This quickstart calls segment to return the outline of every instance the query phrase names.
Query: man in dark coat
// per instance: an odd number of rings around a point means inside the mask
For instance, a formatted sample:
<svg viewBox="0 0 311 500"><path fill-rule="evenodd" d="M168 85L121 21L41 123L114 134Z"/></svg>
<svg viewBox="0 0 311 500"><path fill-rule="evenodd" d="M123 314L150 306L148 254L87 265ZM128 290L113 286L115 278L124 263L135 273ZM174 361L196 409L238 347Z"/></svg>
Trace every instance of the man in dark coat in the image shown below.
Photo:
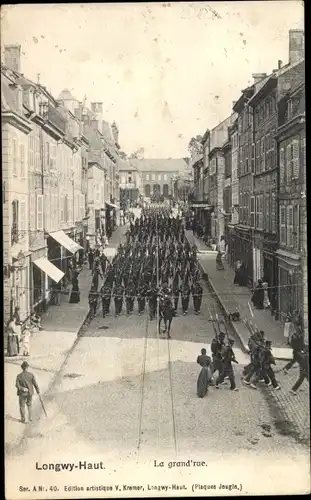
<svg viewBox="0 0 311 500"><path fill-rule="evenodd" d="M222 369L216 381L216 389L220 386L218 385L223 383L226 377L228 377L230 382L230 390L235 391L239 391L236 387L235 378L232 363L233 362L237 363L233 350L234 339L229 339L229 343L225 347L223 351L222 362Z"/></svg>
<svg viewBox="0 0 311 500"><path fill-rule="evenodd" d="M225 339L225 334L221 331L218 336L217 334L212 341L211 346L212 357L213 363L213 373L218 370L219 374L221 373L223 368L222 363L222 355L225 345L224 341Z"/></svg>
<svg viewBox="0 0 311 500"><path fill-rule="evenodd" d="M102 312L103 318L108 314L109 314L111 298L111 289L107 282L101 289L102 308Z"/></svg>
<svg viewBox="0 0 311 500"><path fill-rule="evenodd" d="M251 300L255 308L256 307L258 309L263 309L264 299L264 289L262 283L263 283L261 279L260 280L259 278L258 283L253 293Z"/></svg>
<svg viewBox="0 0 311 500"><path fill-rule="evenodd" d="M91 247L88 252L89 269L93 271L94 255L93 249Z"/></svg>
<svg viewBox="0 0 311 500"><path fill-rule="evenodd" d="M203 290L203 289L200 283L198 282L197 282L192 285L192 289L191 290L193 299L193 303L195 314L199 314L200 312L202 302Z"/></svg>
<svg viewBox="0 0 311 500"><path fill-rule="evenodd" d="M29 421L32 421L32 400L35 389L38 395L40 391L34 375L28 371L29 364L25 361L21 364L22 373L18 374L16 380L16 384L17 394L19 398L19 405L21 420L22 423L26 423L25 407L27 404Z"/></svg>
<svg viewBox="0 0 311 500"><path fill-rule="evenodd" d="M128 315L132 314L134 305L135 295L135 289L134 284L132 279L131 278L128 282L128 284L125 291L126 303L126 310Z"/></svg>
<svg viewBox="0 0 311 500"><path fill-rule="evenodd" d="M182 305L183 315L186 315L188 311L190 296L190 289L188 281L184 281L181 288L181 295Z"/></svg>

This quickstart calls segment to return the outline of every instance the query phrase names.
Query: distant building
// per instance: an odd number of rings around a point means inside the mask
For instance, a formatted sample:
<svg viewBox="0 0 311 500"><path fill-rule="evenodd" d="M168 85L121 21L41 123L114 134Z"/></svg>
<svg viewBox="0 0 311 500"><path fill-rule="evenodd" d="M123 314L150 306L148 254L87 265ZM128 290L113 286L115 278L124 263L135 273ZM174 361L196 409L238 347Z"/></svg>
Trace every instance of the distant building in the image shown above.
<svg viewBox="0 0 311 500"><path fill-rule="evenodd" d="M178 159L131 159L132 166L138 170L141 174L143 195L148 198L158 199L162 197L166 199L173 195L173 186L174 178L178 177L181 174L188 170L188 166L186 162L183 158Z"/></svg>

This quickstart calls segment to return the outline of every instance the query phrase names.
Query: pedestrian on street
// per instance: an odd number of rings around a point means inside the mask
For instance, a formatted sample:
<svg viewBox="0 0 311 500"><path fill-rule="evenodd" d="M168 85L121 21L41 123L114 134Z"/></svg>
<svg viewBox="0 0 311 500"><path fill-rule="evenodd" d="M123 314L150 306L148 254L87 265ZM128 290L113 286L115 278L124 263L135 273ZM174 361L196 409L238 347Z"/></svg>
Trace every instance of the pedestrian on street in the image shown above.
<svg viewBox="0 0 311 500"><path fill-rule="evenodd" d="M91 247L88 252L89 269L93 272L94 255L93 249Z"/></svg>
<svg viewBox="0 0 311 500"><path fill-rule="evenodd" d="M32 332L30 326L26 325L22 335L22 352L23 356L29 356L30 354L30 343L32 335Z"/></svg>
<svg viewBox="0 0 311 500"><path fill-rule="evenodd" d="M300 359L299 355L304 349L304 340L302 332L298 331L295 331L292 336L290 344L293 350L293 356L291 360L287 363L283 369L284 373L287 374L289 369L293 367L293 366L297 361L299 364L299 359Z"/></svg>
<svg viewBox="0 0 311 500"><path fill-rule="evenodd" d="M260 351L259 358L260 363L260 367L255 375L251 384L250 385L253 389L257 389L256 385L259 380L263 379L267 386L271 386L272 385L275 390L280 390L280 387L275 377L275 375L271 365L275 365L275 361L271 351L272 349L272 345L271 341L267 340L264 346Z"/></svg>
<svg viewBox="0 0 311 500"><path fill-rule="evenodd" d="M19 341L20 341L19 336L18 330L16 324L16 320L15 316L12 316L9 321L7 329L8 329L8 333L7 350L8 356L17 356L19 353L20 348Z"/></svg>
<svg viewBox="0 0 311 500"><path fill-rule="evenodd" d="M104 319L106 315L109 314L110 309L111 295L111 290L110 286L106 283L101 289L102 307L102 315Z"/></svg>
<svg viewBox="0 0 311 500"><path fill-rule="evenodd" d="M259 278L255 289L252 296L251 300L255 308L256 307L258 309L263 309L264 307L264 294L263 281L260 279Z"/></svg>
<svg viewBox="0 0 311 500"><path fill-rule="evenodd" d="M238 363L235 357L233 350L234 340L229 338L228 346L225 347L223 353L222 365L222 369L216 381L216 389L219 389L219 384L224 384L225 378L229 378L230 384L230 391L238 391L236 386L234 373L232 365L232 362Z"/></svg>
<svg viewBox="0 0 311 500"><path fill-rule="evenodd" d="M197 393L198 397L203 398L207 394L208 390L208 386L211 382L212 378L212 361L210 357L206 355L206 349L201 349L201 354L197 358L197 362L202 368L199 375L197 382Z"/></svg>
<svg viewBox="0 0 311 500"><path fill-rule="evenodd" d="M225 339L225 333L221 332L220 331L219 335L216 335L212 341L211 346L212 357L213 365L213 375L217 370L219 375L222 371L223 369L222 362L222 356L225 345L224 341Z"/></svg>
<svg viewBox="0 0 311 500"><path fill-rule="evenodd" d="M190 289L188 281L184 281L183 285L182 286L181 293L182 307L183 315L186 315L188 311L190 296Z"/></svg>
<svg viewBox="0 0 311 500"><path fill-rule="evenodd" d="M222 258L222 254L219 250L216 257L216 269L220 271L220 270L224 270L224 266Z"/></svg>
<svg viewBox="0 0 311 500"><path fill-rule="evenodd" d="M98 294L97 290L93 287L92 287L88 297L89 305L89 314L91 317L95 317L96 316L98 301Z"/></svg>
<svg viewBox="0 0 311 500"><path fill-rule="evenodd" d="M122 284L120 282L116 287L114 293L115 314L117 317L121 314L123 305L124 292L124 288Z"/></svg>
<svg viewBox="0 0 311 500"><path fill-rule="evenodd" d="M25 407L27 404L29 421L32 422L32 400L34 392L34 388L39 395L40 393L39 388L34 375L28 371L29 364L25 361L21 364L22 372L17 376L16 381L17 394L19 398L19 405L21 420L22 423L26 423Z"/></svg>
<svg viewBox="0 0 311 500"><path fill-rule="evenodd" d="M300 370L300 374L298 379L290 391L293 395L296 395L299 388L303 382L305 378L309 381L310 370L309 361L309 353L307 352L301 352L303 353L299 353L298 357Z"/></svg>

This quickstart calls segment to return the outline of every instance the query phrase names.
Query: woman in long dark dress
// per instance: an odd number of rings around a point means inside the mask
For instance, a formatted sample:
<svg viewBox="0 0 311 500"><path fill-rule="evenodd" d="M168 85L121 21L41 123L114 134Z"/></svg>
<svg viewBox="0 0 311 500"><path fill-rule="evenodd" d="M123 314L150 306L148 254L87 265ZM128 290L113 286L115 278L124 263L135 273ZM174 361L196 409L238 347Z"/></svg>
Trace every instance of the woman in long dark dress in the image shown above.
<svg viewBox="0 0 311 500"><path fill-rule="evenodd" d="M79 303L80 301L80 295L78 277L78 273L76 272L74 272L72 280L72 289L70 297L69 303Z"/></svg>
<svg viewBox="0 0 311 500"><path fill-rule="evenodd" d="M206 349L203 348L201 351L201 355L197 356L197 362L202 368L199 375L197 382L197 393L198 397L202 398L206 395L208 391L208 387L211 381L212 377L212 372L211 368L212 362L210 357L206 355Z"/></svg>
<svg viewBox="0 0 311 500"><path fill-rule="evenodd" d="M263 309L264 305L264 292L263 283L261 279L259 279L257 285L255 289L252 297L251 300L254 306L258 309Z"/></svg>
<svg viewBox="0 0 311 500"><path fill-rule="evenodd" d="M237 260L235 267L235 271L234 284L242 285L241 284L242 280L241 271L242 264L240 260Z"/></svg>

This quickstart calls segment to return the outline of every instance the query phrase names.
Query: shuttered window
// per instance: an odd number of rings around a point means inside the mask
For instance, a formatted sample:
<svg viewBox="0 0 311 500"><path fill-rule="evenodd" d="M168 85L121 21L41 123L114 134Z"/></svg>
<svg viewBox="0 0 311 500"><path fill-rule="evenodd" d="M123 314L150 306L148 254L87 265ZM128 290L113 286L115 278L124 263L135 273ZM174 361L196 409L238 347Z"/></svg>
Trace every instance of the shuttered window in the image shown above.
<svg viewBox="0 0 311 500"><path fill-rule="evenodd" d="M25 147L24 145L20 145L20 175L22 179L24 179L26 174L25 165Z"/></svg>
<svg viewBox="0 0 311 500"><path fill-rule="evenodd" d="M276 198L276 194L277 193L273 192L271 194L271 217L270 215L271 232L274 234L276 234L277 230L277 213Z"/></svg>
<svg viewBox="0 0 311 500"><path fill-rule="evenodd" d="M255 227L255 197L253 196L251 196L250 201L250 223L251 227Z"/></svg>
<svg viewBox="0 0 311 500"><path fill-rule="evenodd" d="M35 155L35 147L34 143L35 143L33 135L31 134L29 137L29 166L32 170L34 168L35 164L35 159L34 161Z"/></svg>
<svg viewBox="0 0 311 500"><path fill-rule="evenodd" d="M305 176L306 166L306 138L303 138L301 142L301 147L302 161L303 173Z"/></svg>
<svg viewBox="0 0 311 500"><path fill-rule="evenodd" d="M285 163L286 179L286 183L291 183L292 171L292 148L291 144L288 144L286 148L286 159Z"/></svg>
<svg viewBox="0 0 311 500"><path fill-rule="evenodd" d="M51 228L50 224L51 210L51 197L49 192L46 192L45 197L44 210L45 228L49 231Z"/></svg>
<svg viewBox="0 0 311 500"><path fill-rule="evenodd" d="M256 141L256 173L259 173L260 171L260 140Z"/></svg>
<svg viewBox="0 0 311 500"><path fill-rule="evenodd" d="M265 154L265 138L264 136L261 140L261 170L259 171L264 172L265 170L265 159L266 161Z"/></svg>
<svg viewBox="0 0 311 500"><path fill-rule="evenodd" d="M64 198L63 194L60 198L60 221L63 222L64 222Z"/></svg>
<svg viewBox="0 0 311 500"><path fill-rule="evenodd" d="M26 229L26 202L25 200L21 200L20 203L20 229L23 231L27 230ZM25 234L21 235L24 236L24 235Z"/></svg>
<svg viewBox="0 0 311 500"><path fill-rule="evenodd" d="M280 207L280 244L282 245L286 245L286 207L282 205Z"/></svg>
<svg viewBox="0 0 311 500"><path fill-rule="evenodd" d="M279 158L280 176L280 184L283 185L285 180L285 152L283 146L280 150L279 154Z"/></svg>
<svg viewBox="0 0 311 500"><path fill-rule="evenodd" d="M265 193L264 198L264 225L263 229L267 231L270 231L270 193Z"/></svg>
<svg viewBox="0 0 311 500"><path fill-rule="evenodd" d="M263 230L263 203L264 197L262 193L260 196L259 194L259 229Z"/></svg>
<svg viewBox="0 0 311 500"><path fill-rule="evenodd" d="M251 172L254 173L255 173L256 157L256 147L254 142L252 145L251 166Z"/></svg>
<svg viewBox="0 0 311 500"><path fill-rule="evenodd" d="M30 230L34 230L36 227L36 201L35 194L30 194L29 197L29 218Z"/></svg>
<svg viewBox="0 0 311 500"><path fill-rule="evenodd" d="M256 207L255 206L256 210L256 227L259 228L259 216L260 212L259 199L259 195L256 195L255 199Z"/></svg>
<svg viewBox="0 0 311 500"><path fill-rule="evenodd" d="M300 207L299 205L295 205L294 207L293 220L293 225L294 233L296 233L295 237L294 238L294 244L296 251L300 251Z"/></svg>
<svg viewBox="0 0 311 500"><path fill-rule="evenodd" d="M291 205L287 206L287 230L287 246L289 247L293 247L293 207L294 206Z"/></svg>
<svg viewBox="0 0 311 500"><path fill-rule="evenodd" d="M43 195L37 195L37 202L36 200L37 207L36 205L37 213L37 230L39 230L43 231L44 227L44 223L43 208L44 210L43 203Z"/></svg>
<svg viewBox="0 0 311 500"><path fill-rule="evenodd" d="M299 163L300 159L299 150L299 142L298 140L294 140L292 143L292 178L294 179L298 179L299 177Z"/></svg>
<svg viewBox="0 0 311 500"><path fill-rule="evenodd" d="M17 168L17 160L18 162L17 155L17 143L16 139L12 139L12 172L14 176L16 176L18 175Z"/></svg>

